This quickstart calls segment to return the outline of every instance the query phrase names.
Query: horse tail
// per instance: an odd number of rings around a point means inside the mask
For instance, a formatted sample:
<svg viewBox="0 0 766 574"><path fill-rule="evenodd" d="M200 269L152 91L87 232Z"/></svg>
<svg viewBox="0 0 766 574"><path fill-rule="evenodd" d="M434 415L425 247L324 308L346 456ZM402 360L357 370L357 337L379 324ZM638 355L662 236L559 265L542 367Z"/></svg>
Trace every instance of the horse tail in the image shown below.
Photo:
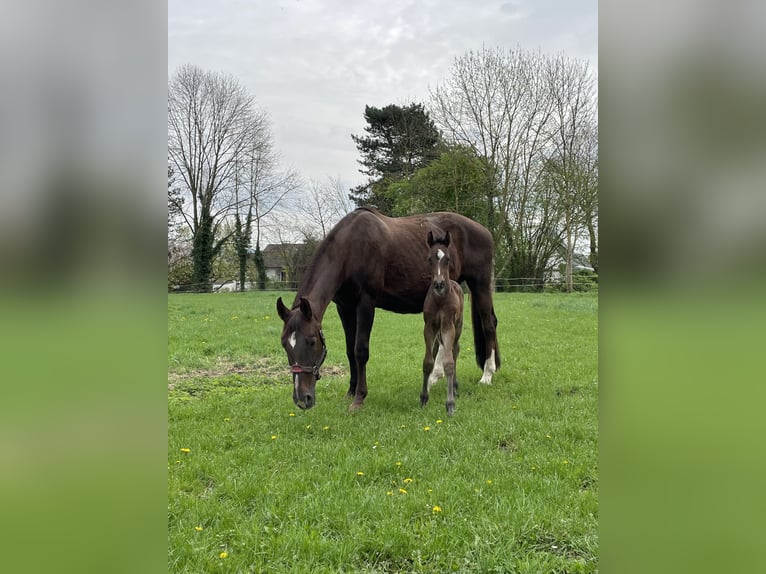
<svg viewBox="0 0 766 574"><path fill-rule="evenodd" d="M483 369L487 357L486 342L483 330L481 318L475 296L471 293L471 312L474 342L475 355L478 366Z"/></svg>
<svg viewBox="0 0 766 574"><path fill-rule="evenodd" d="M487 347L487 343L483 328L481 316L476 299L472 293L471 300L471 312L473 331L475 355L478 367L483 369L489 354ZM499 345L494 345L496 368L500 369L501 363ZM498 321L494 311L494 306L491 306L491 319L495 328L497 327Z"/></svg>
<svg viewBox="0 0 766 574"><path fill-rule="evenodd" d="M484 300L488 302L489 308L490 319L495 332L498 322L492 302L492 294L495 290L494 273L493 271L489 283L490 284L483 287L488 290L487 297L477 297L471 288L471 312L474 342L474 346L476 359L479 368L483 369L486 361L492 349L487 349L487 340L484 329L481 314L479 300ZM494 356L496 368L499 369L501 365L499 347L495 333ZM468 287L482 288L480 284L473 283L475 284Z"/></svg>

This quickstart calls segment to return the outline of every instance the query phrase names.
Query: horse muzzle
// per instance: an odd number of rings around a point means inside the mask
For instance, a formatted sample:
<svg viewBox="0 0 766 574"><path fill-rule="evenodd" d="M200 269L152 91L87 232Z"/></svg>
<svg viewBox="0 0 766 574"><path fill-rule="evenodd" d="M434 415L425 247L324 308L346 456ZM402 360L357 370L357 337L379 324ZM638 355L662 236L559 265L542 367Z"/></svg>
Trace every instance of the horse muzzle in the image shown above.
<svg viewBox="0 0 766 574"><path fill-rule="evenodd" d="M293 399L295 403L299 408L303 410L307 410L313 407L315 403L315 400L312 394L306 394L299 396L294 394Z"/></svg>
<svg viewBox="0 0 766 574"><path fill-rule="evenodd" d="M318 367L312 367L308 368L297 365L292 365L291 370L294 386L293 399L295 404L300 408L304 410L312 408L315 404L315 393L316 381L320 378L318 372Z"/></svg>

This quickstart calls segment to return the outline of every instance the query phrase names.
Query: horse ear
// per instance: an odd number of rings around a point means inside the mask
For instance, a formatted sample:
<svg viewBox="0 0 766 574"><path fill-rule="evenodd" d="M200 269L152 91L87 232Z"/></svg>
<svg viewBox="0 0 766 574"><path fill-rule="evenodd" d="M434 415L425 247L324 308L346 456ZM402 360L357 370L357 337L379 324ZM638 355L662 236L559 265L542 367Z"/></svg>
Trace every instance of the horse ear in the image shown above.
<svg viewBox="0 0 766 574"><path fill-rule="evenodd" d="M289 316L289 310L284 304L281 297L279 297L276 305L277 311L281 319L286 322Z"/></svg>
<svg viewBox="0 0 766 574"><path fill-rule="evenodd" d="M427 243L429 247L433 246L434 242L434 239L432 231L429 230L427 238Z"/></svg>
<svg viewBox="0 0 766 574"><path fill-rule="evenodd" d="M303 314L308 320L312 320L312 312L311 307L309 302L306 298L302 297L300 299L300 309Z"/></svg>
<svg viewBox="0 0 766 574"><path fill-rule="evenodd" d="M445 247L448 247L450 244L451 238L450 233L451 232L447 231L444 240Z"/></svg>

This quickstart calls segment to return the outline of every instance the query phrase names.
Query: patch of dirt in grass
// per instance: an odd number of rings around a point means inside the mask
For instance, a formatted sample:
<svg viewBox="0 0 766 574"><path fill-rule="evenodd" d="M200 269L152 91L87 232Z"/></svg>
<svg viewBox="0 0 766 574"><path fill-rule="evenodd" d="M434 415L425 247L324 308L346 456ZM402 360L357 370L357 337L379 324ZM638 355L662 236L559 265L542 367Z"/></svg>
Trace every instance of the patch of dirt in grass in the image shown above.
<svg viewBox="0 0 766 574"><path fill-rule="evenodd" d="M518 450L517 446L511 437L503 437L497 441L497 446L502 452L512 453Z"/></svg>
<svg viewBox="0 0 766 574"><path fill-rule="evenodd" d="M290 385L289 368L283 362L268 357L255 360L252 364L245 364L241 362L234 362L220 357L214 367L183 372L168 372L168 390L174 390L176 386L192 379L212 379L235 375L275 381L280 381ZM347 369L338 365L326 365L321 368L321 376L342 377L346 375Z"/></svg>

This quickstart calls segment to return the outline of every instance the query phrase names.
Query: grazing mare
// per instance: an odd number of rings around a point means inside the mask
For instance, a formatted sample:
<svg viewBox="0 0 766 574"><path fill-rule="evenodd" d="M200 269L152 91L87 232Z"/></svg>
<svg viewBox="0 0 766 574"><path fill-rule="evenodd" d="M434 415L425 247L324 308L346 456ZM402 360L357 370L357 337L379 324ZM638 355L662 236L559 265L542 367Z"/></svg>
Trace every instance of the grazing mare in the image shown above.
<svg viewBox="0 0 766 574"><path fill-rule="evenodd" d="M443 376L447 376L447 394L446 407L449 417L454 414L456 388L456 364L459 352L459 341L462 330L463 318L464 297L462 289L458 283L450 279L449 270L450 255L449 248L451 238L449 230L444 237L435 237L430 230L427 237L427 244L429 248L428 262L431 269L431 286L426 296L423 309L425 345L426 349L423 364L423 383L420 399L421 408L428 404L430 387Z"/></svg>
<svg viewBox="0 0 766 574"><path fill-rule="evenodd" d="M484 372L479 382L490 384L493 373L501 366L496 334L497 321L492 302L494 250L491 234L481 225L461 215L444 212L390 219L371 208L359 208L342 218L318 246L301 281L293 305L289 309L279 297L276 308L284 323L281 342L287 354L293 381L293 401L302 409L312 408L316 401L315 390L320 368L327 351L321 327L324 314L330 302L334 300L344 330L350 373L348 396L353 398L349 410L361 409L367 393L366 366L369 356L369 342L376 307L399 313L421 313L431 280L427 259L427 244L421 239L429 229L442 236L449 230L451 238L450 276L466 283L471 292L473 336L477 363Z"/></svg>

